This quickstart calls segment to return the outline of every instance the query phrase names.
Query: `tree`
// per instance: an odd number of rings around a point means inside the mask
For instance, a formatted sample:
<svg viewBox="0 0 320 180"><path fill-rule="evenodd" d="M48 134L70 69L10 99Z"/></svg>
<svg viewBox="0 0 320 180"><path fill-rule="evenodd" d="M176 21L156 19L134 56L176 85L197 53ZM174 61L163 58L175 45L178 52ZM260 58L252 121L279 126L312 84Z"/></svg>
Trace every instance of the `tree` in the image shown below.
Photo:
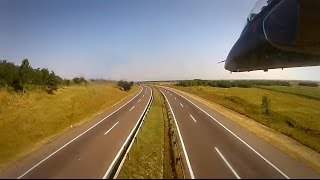
<svg viewBox="0 0 320 180"><path fill-rule="evenodd" d="M71 80L76 84L80 84L81 83L80 78L76 77Z"/></svg>
<svg viewBox="0 0 320 180"><path fill-rule="evenodd" d="M15 79L12 84L12 86L15 92L19 92L23 91L23 86L20 81L21 80Z"/></svg>
<svg viewBox="0 0 320 180"><path fill-rule="evenodd" d="M48 90L46 91L50 94L53 94L55 90L56 91L58 88L59 80L53 71L51 71L51 73L49 75L47 83Z"/></svg>
<svg viewBox="0 0 320 180"><path fill-rule="evenodd" d="M87 81L84 77L80 77L80 82L85 84L86 85L87 85Z"/></svg>
<svg viewBox="0 0 320 180"><path fill-rule="evenodd" d="M133 81L130 82L130 83L126 81L121 80L118 82L118 86L124 90L125 91L129 91L133 85Z"/></svg>
<svg viewBox="0 0 320 180"><path fill-rule="evenodd" d="M65 80L66 85L69 86L71 82L70 81L68 78L67 80Z"/></svg>
<svg viewBox="0 0 320 180"><path fill-rule="evenodd" d="M32 74L32 68L28 60L29 59L24 59L22 62L22 63L19 69L19 79L22 85L24 85L28 83L32 83L30 81L32 77L31 72Z"/></svg>
<svg viewBox="0 0 320 180"><path fill-rule="evenodd" d="M40 71L41 73L42 81L42 85L47 85L47 82L48 84L50 74L48 69L44 68L43 67Z"/></svg>
<svg viewBox="0 0 320 180"><path fill-rule="evenodd" d="M87 80L83 77L78 78L80 77L77 77L73 78L73 81L74 83L79 85L83 83L87 84Z"/></svg>
<svg viewBox="0 0 320 180"><path fill-rule="evenodd" d="M270 113L270 106L271 100L268 96L264 95L262 98L262 105L261 103L262 108L266 109L265 110L265 114L269 115Z"/></svg>
<svg viewBox="0 0 320 180"><path fill-rule="evenodd" d="M129 91L131 88L130 84L129 83L125 81L123 88L125 91Z"/></svg>
<svg viewBox="0 0 320 180"><path fill-rule="evenodd" d="M121 80L119 81L118 81L117 85L122 88L124 86L124 82L125 81Z"/></svg>
<svg viewBox="0 0 320 180"><path fill-rule="evenodd" d="M15 63L8 62L5 60L0 60L0 86L13 86L13 82L18 79L18 75L19 67L14 64Z"/></svg>

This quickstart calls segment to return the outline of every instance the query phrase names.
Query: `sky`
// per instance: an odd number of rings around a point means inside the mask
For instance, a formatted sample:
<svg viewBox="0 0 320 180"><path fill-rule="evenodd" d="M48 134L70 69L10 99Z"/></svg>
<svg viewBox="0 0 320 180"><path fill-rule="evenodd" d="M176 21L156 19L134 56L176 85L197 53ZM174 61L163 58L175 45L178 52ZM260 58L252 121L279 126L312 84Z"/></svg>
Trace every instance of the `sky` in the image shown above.
<svg viewBox="0 0 320 180"><path fill-rule="evenodd" d="M320 80L320 67L305 67L269 70L268 72L259 71L235 73L230 74L219 61L225 60L231 48L238 38L245 24L245 20L257 0L120 0L0 0L0 60L7 60L20 65L23 58L28 58L33 67L47 68L54 71L63 78L72 78L76 76L83 76L87 78L101 78L113 80L131 80L135 81L152 80L207 79L281 79L304 80Z"/></svg>

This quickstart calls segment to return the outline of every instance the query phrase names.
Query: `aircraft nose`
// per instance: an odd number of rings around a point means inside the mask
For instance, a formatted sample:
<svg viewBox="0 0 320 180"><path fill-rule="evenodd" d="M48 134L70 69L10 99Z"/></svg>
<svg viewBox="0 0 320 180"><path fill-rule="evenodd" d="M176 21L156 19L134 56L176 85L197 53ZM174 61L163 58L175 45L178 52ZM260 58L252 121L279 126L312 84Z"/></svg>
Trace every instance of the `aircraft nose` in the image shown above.
<svg viewBox="0 0 320 180"><path fill-rule="evenodd" d="M225 69L229 71L236 72L238 71L242 63L245 62L245 57L249 48L247 47L249 46L244 46L243 44L245 40L244 40L241 36L232 48L229 53L226 59L225 65Z"/></svg>
<svg viewBox="0 0 320 180"><path fill-rule="evenodd" d="M227 61L226 60L224 67L225 69L231 71L230 68L230 63Z"/></svg>
<svg viewBox="0 0 320 180"><path fill-rule="evenodd" d="M235 57L230 57L228 56L225 62L224 68L227 70L231 71L232 72L238 71L237 70L237 68L235 63L233 62L237 62L236 61Z"/></svg>

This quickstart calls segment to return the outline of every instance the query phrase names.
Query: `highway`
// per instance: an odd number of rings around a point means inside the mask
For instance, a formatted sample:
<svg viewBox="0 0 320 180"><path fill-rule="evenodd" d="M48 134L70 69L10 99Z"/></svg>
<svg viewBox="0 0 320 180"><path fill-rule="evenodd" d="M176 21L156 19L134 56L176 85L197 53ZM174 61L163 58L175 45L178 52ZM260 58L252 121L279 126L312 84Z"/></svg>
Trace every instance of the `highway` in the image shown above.
<svg viewBox="0 0 320 180"><path fill-rule="evenodd" d="M172 90L171 88L158 86L158 88L164 95L172 112L173 117L178 130L179 137L183 151L183 163L186 170L187 178L235 178L239 179L244 178L275 178L279 179L300 178L320 178L319 174L299 161L292 158L285 153L276 148L263 139L250 132L246 129L224 116L201 103L189 97L183 96Z"/></svg>
<svg viewBox="0 0 320 180"><path fill-rule="evenodd" d="M46 145L22 160L10 167L0 174L0 178L31 178L29 179L40 178L107 178L120 155L122 149L129 140L129 136L133 134L133 131L146 110L152 96L151 88L143 86L139 92L126 99L92 120L80 126L73 129L68 133L62 135L52 142Z"/></svg>

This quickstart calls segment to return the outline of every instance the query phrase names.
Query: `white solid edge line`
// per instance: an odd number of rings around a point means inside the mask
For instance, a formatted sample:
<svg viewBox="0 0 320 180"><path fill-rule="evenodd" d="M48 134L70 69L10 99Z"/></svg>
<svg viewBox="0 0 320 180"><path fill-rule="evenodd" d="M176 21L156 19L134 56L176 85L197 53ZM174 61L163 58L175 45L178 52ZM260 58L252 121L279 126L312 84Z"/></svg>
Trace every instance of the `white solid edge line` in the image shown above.
<svg viewBox="0 0 320 180"><path fill-rule="evenodd" d="M129 111L132 111L135 107L136 106L132 106Z"/></svg>
<svg viewBox="0 0 320 180"><path fill-rule="evenodd" d="M286 178L289 179L291 178L288 176L273 164L258 152L243 140L222 124L209 114L198 106L192 102L188 99L178 93L173 91L174 90L170 90L172 91L188 101L189 102L195 106L206 114L220 125L226 130L239 140L244 144L250 149L254 152L261 158L271 166L275 169Z"/></svg>
<svg viewBox="0 0 320 180"><path fill-rule="evenodd" d="M118 123L117 121L105 134L104 132L104 135L108 134Z"/></svg>
<svg viewBox="0 0 320 180"><path fill-rule="evenodd" d="M179 106L184 107L182 103L179 104L181 105Z"/></svg>
<svg viewBox="0 0 320 180"><path fill-rule="evenodd" d="M120 109L129 103L134 99L142 92L143 88L142 88L138 94L136 95L129 101L114 111L106 117L101 120L82 133L70 141L66 144L61 147L57 150L52 153L44 159L39 162L27 171L18 177L17 179L20 179L28 173L34 169L42 163L48 159L62 149L74 141L87 132L99 124L106 119L112 115Z"/></svg>
<svg viewBox="0 0 320 180"><path fill-rule="evenodd" d="M124 156L124 157L120 163L120 164L113 178L113 179L117 179L117 178L119 174L126 159L127 155L130 151L131 148L134 142L135 141L132 141L129 146ZM136 138L138 134L140 129L143 124L145 118L148 113L149 110L152 104L153 99L152 97L151 101L150 105L149 105L143 118L142 121L139 126L137 132L136 130L136 135L135 133L134 138ZM152 92L153 92L151 88L149 87L151 89L151 94L153 94Z"/></svg>
<svg viewBox="0 0 320 180"><path fill-rule="evenodd" d="M236 177L237 179L241 179L241 178L237 173L232 167L226 159L220 152L216 146L215 149L220 156L223 160L225 163Z"/></svg>
<svg viewBox="0 0 320 180"><path fill-rule="evenodd" d="M120 155L123 150L125 145L126 145L129 140L129 139L136 128L139 122L139 121L148 107L149 102L152 96L152 89L151 92L149 100L146 106L138 120L136 124L132 130L122 146L118 152L116 156L108 168L106 172L102 178L105 179L106 179L113 167ZM150 86L149 88L151 89Z"/></svg>
<svg viewBox="0 0 320 180"><path fill-rule="evenodd" d="M194 120L192 121L197 122L194 117L190 114L190 117Z"/></svg>
<svg viewBox="0 0 320 180"><path fill-rule="evenodd" d="M159 89L162 94L163 94L165 98L168 103L168 104L173 116L173 118L177 127L177 132L178 130L179 137L181 141L182 146L184 154L185 155L187 164L189 171L191 179L195 179L191 165L189 159L184 143L180 132L179 127L176 120L175 115L170 104L170 103L164 93Z"/></svg>

